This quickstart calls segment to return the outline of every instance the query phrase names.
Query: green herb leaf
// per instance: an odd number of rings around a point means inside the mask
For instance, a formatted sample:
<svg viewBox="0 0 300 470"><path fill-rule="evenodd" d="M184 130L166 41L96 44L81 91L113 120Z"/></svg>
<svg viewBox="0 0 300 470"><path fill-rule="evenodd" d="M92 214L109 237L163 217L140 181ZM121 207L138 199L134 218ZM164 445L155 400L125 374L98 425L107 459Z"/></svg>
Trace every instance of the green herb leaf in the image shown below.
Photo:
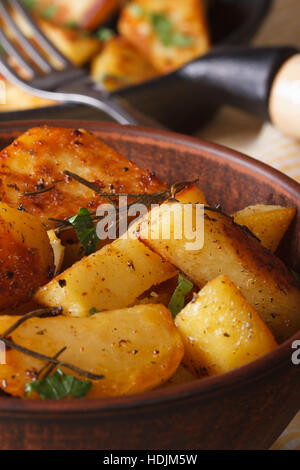
<svg viewBox="0 0 300 470"><path fill-rule="evenodd" d="M131 4L128 6L130 13L137 17L141 17L144 13L143 9L140 5L136 4Z"/></svg>
<svg viewBox="0 0 300 470"><path fill-rule="evenodd" d="M64 27L71 29L77 29L79 26L78 22L74 21L75 20L72 20L68 21L64 23Z"/></svg>
<svg viewBox="0 0 300 470"><path fill-rule="evenodd" d="M179 274L177 287L175 290L168 306L168 308L171 312L174 319L178 313L182 310L185 304L185 300L187 295L190 293L193 288L193 283L180 274Z"/></svg>
<svg viewBox="0 0 300 470"><path fill-rule="evenodd" d="M45 7L41 12L42 17L49 20L54 18L55 15L57 11L57 5L49 5Z"/></svg>
<svg viewBox="0 0 300 470"><path fill-rule="evenodd" d="M95 315L95 314L100 312L96 307L92 307L94 308L91 308L89 312L89 316L91 316Z"/></svg>
<svg viewBox="0 0 300 470"><path fill-rule="evenodd" d="M22 3L25 8L29 10L31 10L35 8L36 6L36 0L22 0Z"/></svg>
<svg viewBox="0 0 300 470"><path fill-rule="evenodd" d="M106 27L102 27L97 31L96 35L101 42L106 42L115 36L115 32L111 29Z"/></svg>
<svg viewBox="0 0 300 470"><path fill-rule="evenodd" d="M88 255L95 252L99 241L96 231L96 227L93 222L90 212L85 208L80 208L79 213L76 215L68 219L69 223L73 226L79 241L83 247L86 255Z"/></svg>
<svg viewBox="0 0 300 470"><path fill-rule="evenodd" d="M185 47L192 45L194 41L191 37L182 33L175 31L171 22L169 18L163 13L148 13L148 17L151 24L155 32L163 44L168 47L170 46Z"/></svg>
<svg viewBox="0 0 300 470"><path fill-rule="evenodd" d="M30 397L32 392L36 392L43 400L50 399L58 400L66 397L81 398L85 397L88 394L92 387L92 381L80 380L71 375L65 375L59 368L54 375L34 382L28 383L25 388L25 393Z"/></svg>

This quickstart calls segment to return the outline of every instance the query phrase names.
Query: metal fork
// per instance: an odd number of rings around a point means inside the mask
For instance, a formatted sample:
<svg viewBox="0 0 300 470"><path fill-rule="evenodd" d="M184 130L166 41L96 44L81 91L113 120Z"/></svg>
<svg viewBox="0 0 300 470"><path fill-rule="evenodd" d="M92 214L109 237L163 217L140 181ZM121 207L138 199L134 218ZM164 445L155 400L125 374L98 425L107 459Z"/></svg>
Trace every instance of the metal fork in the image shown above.
<svg viewBox="0 0 300 470"><path fill-rule="evenodd" d="M94 83L85 70L74 66L46 37L23 6L18 0L0 0L0 19L13 34L14 42L11 41L6 33L0 29L0 72L7 80L29 93L38 97L59 102L83 104L97 108L119 123L135 125L140 124L153 125L153 121L131 108L125 103L121 104L111 97L101 86ZM35 48L33 44L23 33L10 14L10 9L15 9L29 25L40 48L41 52ZM8 62L8 57L12 57L30 79L24 79ZM50 57L54 59L58 66L54 66L46 57ZM21 48L15 47L15 41Z"/></svg>

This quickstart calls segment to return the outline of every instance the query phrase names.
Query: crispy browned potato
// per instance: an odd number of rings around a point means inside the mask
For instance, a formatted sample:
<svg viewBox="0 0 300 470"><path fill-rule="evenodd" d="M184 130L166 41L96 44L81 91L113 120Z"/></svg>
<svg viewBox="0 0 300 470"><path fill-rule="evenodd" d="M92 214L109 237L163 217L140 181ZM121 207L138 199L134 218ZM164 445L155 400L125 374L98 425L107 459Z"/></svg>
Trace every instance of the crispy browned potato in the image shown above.
<svg viewBox="0 0 300 470"><path fill-rule="evenodd" d="M96 184L106 192L139 193L147 192L152 193L167 188L149 171L141 169L93 135L83 130L45 127L31 129L17 139L9 146L0 152L0 194L1 200L18 209L21 201L24 208L31 214L39 216L48 228L53 228L54 223L47 219L52 218L63 219L78 213L80 207L85 207L94 212L100 204L108 201L93 192L93 191L63 174L64 170L69 170ZM55 189L44 193L20 199L20 194L43 187L50 187L55 185Z"/></svg>
<svg viewBox="0 0 300 470"><path fill-rule="evenodd" d="M89 398L124 395L139 393L154 388L168 380L175 372L183 357L183 345L170 313L165 307L159 305L135 306L130 309L106 312L87 318L76 319L62 316L54 318L33 318L22 324L10 337L15 343L32 350L52 357L66 345L67 349L61 354L60 359L92 373L104 375L104 379L93 382L93 386L88 395ZM36 374L45 364L38 360L11 349L6 351L6 365L0 365L0 387L11 395L23 397L26 384L36 378ZM15 322L19 317L0 316L0 334ZM67 374L77 375L65 367L61 369Z"/></svg>
<svg viewBox="0 0 300 470"><path fill-rule="evenodd" d="M283 237L295 216L297 211L293 208L286 208L281 206L267 205L256 205L254 206L250 206L240 211L233 214L234 220L237 224L248 227L253 234L258 237L262 244L272 252L276 251Z"/></svg>
<svg viewBox="0 0 300 470"><path fill-rule="evenodd" d="M223 373L248 363L270 352L278 346L270 330L237 288L227 276L220 276L209 282L177 316L175 321L184 342L185 348L184 362L191 372L200 377L207 375L214 375Z"/></svg>
<svg viewBox="0 0 300 470"><path fill-rule="evenodd" d="M123 8L120 18L118 27L121 35L123 36L143 53L153 65L157 69L164 73L177 68L203 54L209 50L210 43L202 1L196 0L135 0Z"/></svg>
<svg viewBox="0 0 300 470"><path fill-rule="evenodd" d="M176 266L189 277L200 288L220 274L228 275L241 291L248 301L262 317L279 342L288 338L300 329L300 291L296 282L290 272L281 260L261 245L259 241L246 230L233 222L232 218L212 210L205 210L204 225L204 245L202 249L193 250L187 249L186 245L189 241L184 237L180 239L174 239L174 221L171 217L171 239L153 239L151 233L155 233L157 228L161 230L170 228L166 211L175 213L175 217L182 217L180 204L172 203L161 207L152 211L148 217L141 223L139 238L148 247ZM194 229L195 207L193 205L193 222L187 221Z"/></svg>
<svg viewBox="0 0 300 470"><path fill-rule="evenodd" d="M120 37L115 37L108 41L104 47L102 52L93 59L91 74L93 79L97 82L101 82L109 91L114 91L121 88L139 83L155 77L158 73L154 68L143 56L143 55L125 39Z"/></svg>
<svg viewBox="0 0 300 470"><path fill-rule="evenodd" d="M16 306L29 301L32 297L37 288L48 282L53 277L54 271L54 257L48 236L39 219L21 211L10 208L7 204L0 202L0 209L0 310Z"/></svg>
<svg viewBox="0 0 300 470"><path fill-rule="evenodd" d="M93 29L101 23L110 17L110 15L116 11L121 4L122 0L82 0L78 1L70 0L34 0L34 2L23 2L32 10L40 16L49 20L55 24L58 24L62 26L68 26L77 27L85 29Z"/></svg>

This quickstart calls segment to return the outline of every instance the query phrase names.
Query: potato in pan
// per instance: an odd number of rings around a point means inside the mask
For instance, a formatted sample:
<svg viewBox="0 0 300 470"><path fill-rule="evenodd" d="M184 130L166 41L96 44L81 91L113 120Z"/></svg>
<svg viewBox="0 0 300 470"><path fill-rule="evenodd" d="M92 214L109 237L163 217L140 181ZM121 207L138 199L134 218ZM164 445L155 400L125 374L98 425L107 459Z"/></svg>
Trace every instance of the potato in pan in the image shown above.
<svg viewBox="0 0 300 470"><path fill-rule="evenodd" d="M210 43L203 6L199 0L185 0L184 2L180 0L137 0L130 3L122 9L118 27L120 34L123 36L143 53L157 70L163 73L169 72L202 55L208 51L210 47Z"/></svg>

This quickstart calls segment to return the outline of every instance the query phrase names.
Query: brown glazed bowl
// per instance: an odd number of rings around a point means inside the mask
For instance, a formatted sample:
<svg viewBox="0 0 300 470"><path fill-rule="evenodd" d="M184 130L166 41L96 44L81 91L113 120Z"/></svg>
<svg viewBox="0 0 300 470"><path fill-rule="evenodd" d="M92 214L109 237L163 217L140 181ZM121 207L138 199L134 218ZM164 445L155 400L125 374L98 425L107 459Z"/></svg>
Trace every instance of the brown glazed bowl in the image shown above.
<svg viewBox="0 0 300 470"><path fill-rule="evenodd" d="M300 331L294 337L266 356L241 368L220 376L205 379L198 382L126 397L69 401L29 401L0 396L0 449L103 449L107 450L220 449L268 449L300 408L300 366L293 365L291 360L293 340L300 339ZM281 248L281 256L292 266L300 272L300 185L276 171L252 159L231 150L192 138L165 132L93 122L71 121L54 121L46 124L68 127L80 127L88 129L141 166L152 169L167 182L171 182L199 177L199 185L212 205L219 203L229 212L257 203L278 204L297 207L299 214ZM38 121L0 124L0 147L4 146L29 127L44 124Z"/></svg>

